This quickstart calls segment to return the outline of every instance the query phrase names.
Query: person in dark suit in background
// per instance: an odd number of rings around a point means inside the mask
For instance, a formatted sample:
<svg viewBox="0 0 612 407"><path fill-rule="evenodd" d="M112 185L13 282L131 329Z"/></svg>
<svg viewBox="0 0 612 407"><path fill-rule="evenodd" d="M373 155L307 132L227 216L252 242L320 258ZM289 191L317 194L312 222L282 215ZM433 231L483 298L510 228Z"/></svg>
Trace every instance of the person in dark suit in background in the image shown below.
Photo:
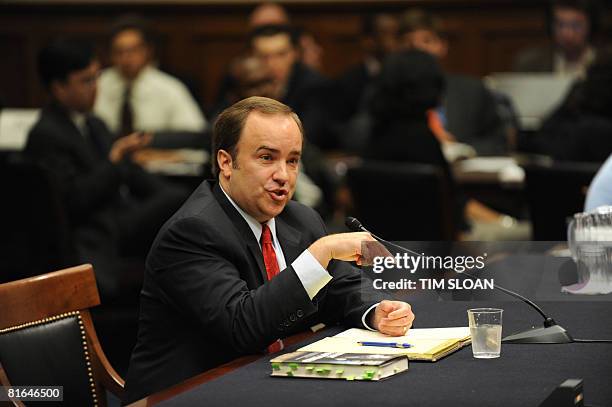
<svg viewBox="0 0 612 407"><path fill-rule="evenodd" d="M291 200L294 191L304 138L300 120L288 106L268 98L252 97L234 104L220 115L213 130L214 173L219 177L216 181L204 181L183 206L162 228L153 245L147 260L145 280L141 297L139 333L127 376L125 402L131 402L244 354L273 352L282 348L280 339L306 329L318 323L342 323L348 326L374 329L390 335L404 335L415 317L405 302L383 300L383 295L362 282L360 272L344 261L361 261L362 241L374 241L368 233L347 233L328 236L321 218L311 209Z"/></svg>
<svg viewBox="0 0 612 407"><path fill-rule="evenodd" d="M321 148L325 148L329 140L329 122L328 111L325 106L327 93L330 86L329 80L299 60L297 32L291 26L277 25L266 25L255 28L250 35L250 44L253 55L261 59L271 73L274 86L274 98L291 107L301 118L309 141Z"/></svg>
<svg viewBox="0 0 612 407"><path fill-rule="evenodd" d="M575 82L562 103L543 123L538 133L531 138L529 146L531 152L548 155L558 160L575 161L604 162L612 151L612 50L603 49L594 63L589 66L585 79Z"/></svg>
<svg viewBox="0 0 612 407"><path fill-rule="evenodd" d="M271 78L271 85L267 86L268 96L290 106L299 116L303 124L307 139L303 151L304 163L303 170L323 192L323 203L319 208L324 215L331 212L336 188L335 181L330 175L325 161L322 155L321 150L331 147L333 143L330 127L332 106L333 102L329 96L331 82L316 71L299 61L297 32L291 26L277 25L265 25L258 27L251 32L249 41L252 54L262 62Z"/></svg>
<svg viewBox="0 0 612 407"><path fill-rule="evenodd" d="M283 6L277 3L271 2L265 2L257 5L249 15L248 24L250 31L259 27L267 25L293 25L289 14ZM323 50L313 34L300 27L295 29L298 40L299 56L300 61L310 68L320 72L323 64Z"/></svg>
<svg viewBox="0 0 612 407"><path fill-rule="evenodd" d="M360 153L367 144L371 122L367 106L372 87L372 83L380 71L381 65L386 56L397 50L399 24L397 16L388 13L367 14L362 18L361 33L361 42L364 54L362 61L358 64L350 68L335 80L334 87L336 91L331 96L335 98L334 115L335 124L333 131L338 145L342 150Z"/></svg>
<svg viewBox="0 0 612 407"><path fill-rule="evenodd" d="M343 116L347 118L356 114L363 100L365 91L380 71L382 62L386 56L397 50L399 25L397 16L386 13L364 15L361 27L361 41L364 54L362 61L345 72L337 81L343 97L342 104L339 108L343 109Z"/></svg>
<svg viewBox="0 0 612 407"><path fill-rule="evenodd" d="M543 46L536 46L523 50L515 57L514 70L520 72L546 72L584 76L588 67L594 60L596 56L596 50L592 43L599 31L600 21L600 3L596 0L551 0L547 14L547 27L552 40L552 44Z"/></svg>
<svg viewBox="0 0 612 407"><path fill-rule="evenodd" d="M96 96L99 65L89 45L70 39L56 39L39 52L38 67L41 78L50 96L50 103L43 108L39 120L30 131L25 150L26 154L41 163L57 181L66 207L76 249L80 261L93 263L101 293L105 299L117 297L124 278L139 280L141 276L121 276L120 258L125 255L143 258L158 229L187 196L185 192L145 172L130 160L131 153L146 146L150 140L150 135L135 133L116 141L103 122L91 113Z"/></svg>
<svg viewBox="0 0 612 407"><path fill-rule="evenodd" d="M468 224L499 222L504 216L474 199L469 199L458 189L449 165L443 154L440 143L430 128L427 116L427 112L439 104L445 90L445 79L441 68L434 57L428 53L417 50L408 50L391 55L386 59L376 80L370 104L370 108L373 121L372 134L363 158L382 161L419 163L433 165L442 169L451 192L450 197L455 223L460 231L468 231Z"/></svg>
<svg viewBox="0 0 612 407"><path fill-rule="evenodd" d="M480 79L452 73L445 73L446 86L441 105L434 110L443 126L456 141L472 146L476 151L478 155L505 155L508 150L508 144L506 128L497 111L495 99L491 93L484 85ZM427 52L441 60L448 54L448 44L445 38L442 21L420 9L413 9L405 12L400 18L400 47L404 49L419 49Z"/></svg>

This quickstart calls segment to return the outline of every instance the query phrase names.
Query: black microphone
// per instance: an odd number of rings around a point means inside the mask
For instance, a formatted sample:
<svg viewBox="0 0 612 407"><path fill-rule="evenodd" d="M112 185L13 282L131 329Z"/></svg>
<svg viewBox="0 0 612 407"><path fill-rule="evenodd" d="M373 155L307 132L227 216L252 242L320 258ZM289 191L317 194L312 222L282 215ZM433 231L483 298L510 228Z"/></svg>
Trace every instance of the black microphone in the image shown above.
<svg viewBox="0 0 612 407"><path fill-rule="evenodd" d="M544 328L535 328L519 333L505 337L502 342L515 343L570 343L574 341L567 331L556 323L553 319L545 314L541 308L532 301L525 297L513 291L493 283L494 288L509 295L519 299L526 303L537 311L544 319ZM367 232L377 240L399 249L410 254L417 256L423 255L386 240L376 235L364 227L360 221L353 217L347 217L344 224L351 230L357 232ZM465 271L461 272L451 269L451 270L460 275L465 275L473 279L477 279L477 277Z"/></svg>
<svg viewBox="0 0 612 407"><path fill-rule="evenodd" d="M353 217L347 217L345 221L345 225L351 230L357 232L362 231L370 233L362 224L359 220Z"/></svg>

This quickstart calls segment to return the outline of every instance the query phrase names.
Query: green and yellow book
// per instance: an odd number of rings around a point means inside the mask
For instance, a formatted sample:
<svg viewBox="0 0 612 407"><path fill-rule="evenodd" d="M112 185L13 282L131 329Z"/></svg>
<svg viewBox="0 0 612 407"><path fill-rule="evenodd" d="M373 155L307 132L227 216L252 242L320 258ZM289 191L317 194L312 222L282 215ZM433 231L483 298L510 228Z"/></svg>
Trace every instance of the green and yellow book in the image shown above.
<svg viewBox="0 0 612 407"><path fill-rule="evenodd" d="M353 380L378 381L408 369L408 360L405 356L399 355L368 354L317 352L302 352L298 351L281 355L271 360L272 372L271 376L319 378Z"/></svg>

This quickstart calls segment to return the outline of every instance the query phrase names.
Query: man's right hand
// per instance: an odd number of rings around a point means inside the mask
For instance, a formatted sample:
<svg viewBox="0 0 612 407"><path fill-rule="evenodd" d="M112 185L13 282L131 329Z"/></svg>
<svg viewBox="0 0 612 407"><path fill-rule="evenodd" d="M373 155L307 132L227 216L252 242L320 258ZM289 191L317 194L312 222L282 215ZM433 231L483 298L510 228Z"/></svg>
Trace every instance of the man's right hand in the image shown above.
<svg viewBox="0 0 612 407"><path fill-rule="evenodd" d="M121 138L114 142L109 153L109 160L115 164L122 160L125 156L143 148L150 144L153 134L137 132Z"/></svg>
<svg viewBox="0 0 612 407"><path fill-rule="evenodd" d="M332 259L336 259L346 261L355 261L360 264L362 256L362 241L376 241L368 232L354 232L352 233L342 233L325 236L312 243L308 249L311 254L316 258L323 268L327 268L328 264Z"/></svg>

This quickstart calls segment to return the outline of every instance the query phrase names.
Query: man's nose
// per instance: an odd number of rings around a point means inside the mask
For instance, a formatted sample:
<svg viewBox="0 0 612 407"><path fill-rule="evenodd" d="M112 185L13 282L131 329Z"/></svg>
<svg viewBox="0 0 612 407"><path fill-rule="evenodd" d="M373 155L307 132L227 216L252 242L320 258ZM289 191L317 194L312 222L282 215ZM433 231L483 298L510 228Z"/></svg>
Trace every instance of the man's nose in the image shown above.
<svg viewBox="0 0 612 407"><path fill-rule="evenodd" d="M278 182L279 184L283 185L287 182L288 182L289 175L287 167L287 165L284 161L280 161L278 165L274 172L273 177L274 181Z"/></svg>

